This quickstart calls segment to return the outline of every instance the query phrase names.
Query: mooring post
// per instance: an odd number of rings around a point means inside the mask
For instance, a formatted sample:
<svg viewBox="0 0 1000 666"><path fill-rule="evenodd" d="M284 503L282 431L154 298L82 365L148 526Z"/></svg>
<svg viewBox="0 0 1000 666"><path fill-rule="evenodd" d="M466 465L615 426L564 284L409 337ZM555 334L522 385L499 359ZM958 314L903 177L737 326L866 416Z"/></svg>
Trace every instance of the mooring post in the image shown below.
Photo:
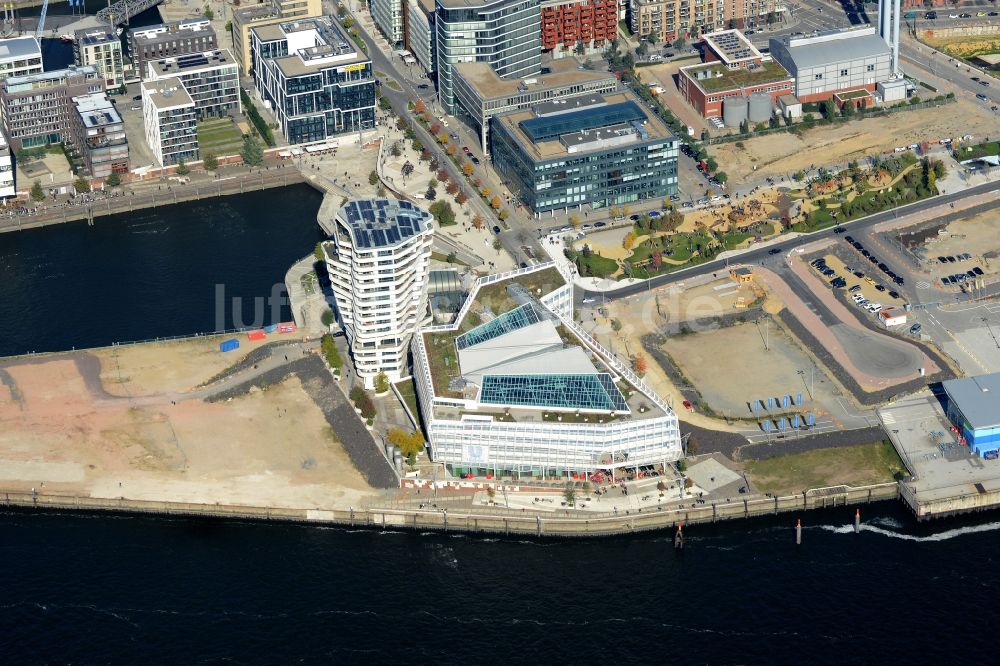
<svg viewBox="0 0 1000 666"><path fill-rule="evenodd" d="M796 545L801 545L801 533L802 529L801 524L801 520L797 518L796 531Z"/></svg>
<svg viewBox="0 0 1000 666"><path fill-rule="evenodd" d="M543 532L542 525L542 520L540 516L536 516L536 530L537 536L541 536Z"/></svg>
<svg viewBox="0 0 1000 666"><path fill-rule="evenodd" d="M448 529L448 514L447 509L443 509L443 522L444 530L447 531Z"/></svg>
<svg viewBox="0 0 1000 666"><path fill-rule="evenodd" d="M855 533L860 533L861 520L860 515L860 509L857 509L856 512L854 524L854 529Z"/></svg>

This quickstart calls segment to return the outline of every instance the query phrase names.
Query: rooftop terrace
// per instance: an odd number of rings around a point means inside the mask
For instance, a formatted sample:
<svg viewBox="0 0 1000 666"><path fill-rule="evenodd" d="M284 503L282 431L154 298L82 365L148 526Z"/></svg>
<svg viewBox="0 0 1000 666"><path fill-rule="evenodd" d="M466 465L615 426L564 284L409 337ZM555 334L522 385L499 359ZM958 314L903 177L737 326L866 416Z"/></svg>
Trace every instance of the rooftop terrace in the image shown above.
<svg viewBox="0 0 1000 666"><path fill-rule="evenodd" d="M758 86L767 83L788 80L790 76L781 65L771 60L762 62L758 67L729 69L722 63L708 63L681 68L704 92L709 93L732 90L750 86Z"/></svg>

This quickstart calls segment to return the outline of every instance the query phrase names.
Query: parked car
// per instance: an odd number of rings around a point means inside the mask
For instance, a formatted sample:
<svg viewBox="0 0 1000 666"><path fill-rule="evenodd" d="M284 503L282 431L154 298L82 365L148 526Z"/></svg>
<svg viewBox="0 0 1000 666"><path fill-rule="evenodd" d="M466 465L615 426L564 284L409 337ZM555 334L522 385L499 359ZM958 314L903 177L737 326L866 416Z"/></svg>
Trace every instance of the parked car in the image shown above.
<svg viewBox="0 0 1000 666"><path fill-rule="evenodd" d="M982 86L987 87L991 84L988 81L984 80L980 80L979 83Z"/></svg>
<svg viewBox="0 0 1000 666"><path fill-rule="evenodd" d="M853 237L848 235L849 236L845 236L844 240L849 243L854 244L854 240Z"/></svg>
<svg viewBox="0 0 1000 666"><path fill-rule="evenodd" d="M860 285L854 285L849 289L849 293L854 293L860 291L861 287Z"/></svg>
<svg viewBox="0 0 1000 666"><path fill-rule="evenodd" d="M988 100L987 96L981 93L976 93L976 98L981 100L984 101Z"/></svg>
<svg viewBox="0 0 1000 666"><path fill-rule="evenodd" d="M903 278L899 276L895 276L897 277L893 278L893 282L897 285L902 286L905 282L904 278Z"/></svg>
<svg viewBox="0 0 1000 666"><path fill-rule="evenodd" d="M983 271L980 267L976 266L972 270L977 276L981 276L985 273Z"/></svg>
<svg viewBox="0 0 1000 666"><path fill-rule="evenodd" d="M494 233L495 234L499 234L501 233L501 229L499 226L495 225L494 225L492 229Z"/></svg>
<svg viewBox="0 0 1000 666"><path fill-rule="evenodd" d="M894 291L889 291L888 294L891 297L895 299L899 299L900 296L898 292Z"/></svg>
<svg viewBox="0 0 1000 666"><path fill-rule="evenodd" d="M473 155L469 157L474 165L479 165L481 162L478 157L477 157Z"/></svg>
<svg viewBox="0 0 1000 666"><path fill-rule="evenodd" d="M774 255L782 253L782 249L777 247L770 250L769 251L769 255Z"/></svg>
<svg viewBox="0 0 1000 666"><path fill-rule="evenodd" d="M886 287L880 284L876 284L878 285L875 285L875 289L880 292L884 292L886 291Z"/></svg>
<svg viewBox="0 0 1000 666"><path fill-rule="evenodd" d="M909 330L910 333L915 335L915 334L919 333L922 328L922 326L919 322L912 325Z"/></svg>
<svg viewBox="0 0 1000 666"><path fill-rule="evenodd" d="M608 225L604 222L596 222L594 225L595 228L600 228Z"/></svg>
<svg viewBox="0 0 1000 666"><path fill-rule="evenodd" d="M846 229L840 226L834 227L834 230L833 230L835 234L839 234L843 233L847 230Z"/></svg>

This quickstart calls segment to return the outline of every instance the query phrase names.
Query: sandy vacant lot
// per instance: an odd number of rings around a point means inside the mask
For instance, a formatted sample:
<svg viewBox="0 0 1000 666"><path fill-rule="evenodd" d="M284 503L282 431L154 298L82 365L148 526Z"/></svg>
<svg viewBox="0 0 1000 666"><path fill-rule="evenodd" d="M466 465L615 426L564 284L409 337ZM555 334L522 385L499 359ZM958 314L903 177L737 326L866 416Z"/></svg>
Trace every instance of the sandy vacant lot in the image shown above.
<svg viewBox="0 0 1000 666"><path fill-rule="evenodd" d="M820 126L801 134L781 133L741 141L743 148L737 147L735 142L711 146L709 150L733 182L740 183L752 176L788 176L801 169L842 164L868 156L892 151L896 147L942 138L982 133L983 128L996 127L996 118L985 106L963 100L943 106L914 111L903 111L877 118L867 118L831 126Z"/></svg>
<svg viewBox="0 0 1000 666"><path fill-rule="evenodd" d="M158 343L103 348L92 352L101 362L101 381L108 392L116 396L131 396L185 391L199 384L241 360L251 351L267 343L287 339L294 336L273 334L260 341L248 341L246 334L228 336L216 336ZM219 342L235 337L240 343L240 349L224 353L219 351Z"/></svg>
<svg viewBox="0 0 1000 666"><path fill-rule="evenodd" d="M763 321L760 325L750 323L688 335L669 337L663 348L713 408L739 418L752 418L753 413L748 406L754 399L763 400L772 397L780 400L780 396L802 394L808 404L808 381L812 370L817 398L832 397L825 375L817 369L796 342L771 323L768 331ZM766 336L769 350L763 348ZM798 370L805 370L804 375L799 375ZM807 405L810 410L815 411L812 405Z"/></svg>
<svg viewBox="0 0 1000 666"><path fill-rule="evenodd" d="M106 497L305 508L357 505L370 490L333 434L321 412L296 378L224 403L209 404L200 400L153 393L138 394L135 389L154 385L182 391L216 371L207 360L205 365L179 363L166 371L158 367L148 374L142 363L154 363L149 349L127 355L131 398L120 398L104 392L97 378L108 370L86 351L0 364L0 487L15 489L42 488L51 491ZM175 343L177 359L187 356L182 343ZM200 341L194 343L189 355L197 358Z"/></svg>

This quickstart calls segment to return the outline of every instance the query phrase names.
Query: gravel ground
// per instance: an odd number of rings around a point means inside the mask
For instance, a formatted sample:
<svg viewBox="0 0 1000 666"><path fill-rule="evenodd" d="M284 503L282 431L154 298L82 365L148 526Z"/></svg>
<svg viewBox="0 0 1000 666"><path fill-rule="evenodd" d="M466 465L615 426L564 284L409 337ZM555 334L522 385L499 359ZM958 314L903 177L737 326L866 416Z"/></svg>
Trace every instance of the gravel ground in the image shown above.
<svg viewBox="0 0 1000 666"><path fill-rule="evenodd" d="M825 367L852 396L858 404L866 406L875 406L923 389L932 381L940 381L953 377L953 373L948 369L950 365L936 353L925 345L917 343L924 352L937 363L946 370L937 373L932 377L916 378L908 382L873 392L865 392L850 373L822 346L808 329L786 308L778 314L778 318L787 329L820 360Z"/></svg>
<svg viewBox="0 0 1000 666"><path fill-rule="evenodd" d="M886 434L880 426L853 430L829 432L810 437L806 437L776 441L771 443L761 442L743 445L736 453L737 459L741 461L752 460L764 460L788 454L801 453L818 449L853 446L872 443L885 439Z"/></svg>
<svg viewBox="0 0 1000 666"><path fill-rule="evenodd" d="M223 380L255 365L270 357L273 350L281 347L299 344L300 340L279 340L265 344L250 352L242 359L236 363L202 383L200 386L208 386Z"/></svg>
<svg viewBox="0 0 1000 666"><path fill-rule="evenodd" d="M373 437L333 380L325 366L324 360L319 355L311 355L290 362L216 394L206 400L210 402L218 402L247 394L253 386L266 386L280 383L292 374L297 376L316 405L320 408L356 467L371 486L378 488L398 488L399 482L395 472L380 450Z"/></svg>

